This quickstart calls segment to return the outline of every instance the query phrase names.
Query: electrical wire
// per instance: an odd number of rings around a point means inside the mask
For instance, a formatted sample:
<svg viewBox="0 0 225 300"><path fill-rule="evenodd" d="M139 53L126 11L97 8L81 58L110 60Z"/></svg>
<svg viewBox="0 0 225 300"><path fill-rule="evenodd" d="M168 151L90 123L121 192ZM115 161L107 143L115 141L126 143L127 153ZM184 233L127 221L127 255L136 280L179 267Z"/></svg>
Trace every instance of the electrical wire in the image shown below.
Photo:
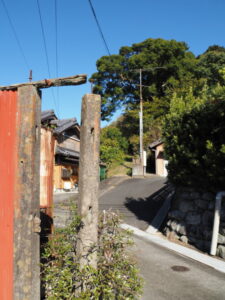
<svg viewBox="0 0 225 300"><path fill-rule="evenodd" d="M108 46L102 30L96 14L95 10L91 1L92 0L88 0L91 9L97 25L99 32L105 46L107 52L110 57L111 55L111 54L109 50L109 47Z"/></svg>
<svg viewBox="0 0 225 300"><path fill-rule="evenodd" d="M58 71L59 67L58 66L58 11L57 0L54 1L55 15L55 55L56 71L56 78L60 77L59 76L59 72ZM59 96L59 87L57 87L56 94L56 100L58 108L58 113L60 118L60 113Z"/></svg>
<svg viewBox="0 0 225 300"><path fill-rule="evenodd" d="M50 68L48 55L47 48L45 33L43 24L41 12L39 0L37 0L37 4L39 17L40 21L41 28L43 41L45 54L47 66L48 74L49 78L51 78L50 72Z"/></svg>
<svg viewBox="0 0 225 300"><path fill-rule="evenodd" d="M58 13L57 0L55 0L54 4L55 3L54 7L55 5L55 48L56 64L56 76L58 79Z"/></svg>
<svg viewBox="0 0 225 300"><path fill-rule="evenodd" d="M13 23L8 10L6 5L4 1L5 0L1 0L1 2L2 4L8 19L10 25L16 41L19 49L23 58L25 64L29 71L31 69L27 60L24 52L22 47L18 36Z"/></svg>
<svg viewBox="0 0 225 300"><path fill-rule="evenodd" d="M48 54L47 50L47 46L45 34L43 22L42 17L40 6L39 0L37 0L37 4L39 17L41 28L42 35L44 47L44 50L46 59L48 74L49 78L51 78L50 67ZM53 89L51 89L52 93L53 100L57 114L58 114L58 111L56 101L55 95L53 91Z"/></svg>

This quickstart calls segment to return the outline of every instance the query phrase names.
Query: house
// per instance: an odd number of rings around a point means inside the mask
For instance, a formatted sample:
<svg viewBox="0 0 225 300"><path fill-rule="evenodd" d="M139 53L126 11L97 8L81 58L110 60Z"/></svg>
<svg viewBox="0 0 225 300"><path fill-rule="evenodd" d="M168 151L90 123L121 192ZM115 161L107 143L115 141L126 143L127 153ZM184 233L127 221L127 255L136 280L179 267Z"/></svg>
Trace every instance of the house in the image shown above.
<svg viewBox="0 0 225 300"><path fill-rule="evenodd" d="M46 209L48 212L48 207L51 211L53 195L53 191L68 190L76 188L78 183L78 173L80 150L80 128L75 118L59 120L52 109L47 111L43 111L41 117L41 144L40 167L40 201L41 207Z"/></svg>
<svg viewBox="0 0 225 300"><path fill-rule="evenodd" d="M54 126L53 133L56 139L55 146L55 153L54 176L54 189L55 191L76 189L78 182L79 165L80 149L80 127L77 122L76 117L71 119L59 120L55 120L51 121L51 125Z"/></svg>
<svg viewBox="0 0 225 300"><path fill-rule="evenodd" d="M70 190L76 187L78 183L78 171L80 151L80 128L75 118L62 120L58 120L53 110L46 111L43 111L41 115L41 140L40 163L40 213L42 224L42 230L41 235L43 238L52 232L53 218L53 191L66 190Z"/></svg>
<svg viewBox="0 0 225 300"><path fill-rule="evenodd" d="M163 177L167 177L168 173L167 170L167 166L168 162L164 157L164 144L162 140L160 139L150 144L149 147L150 150L155 152L155 165L156 175L163 176Z"/></svg>

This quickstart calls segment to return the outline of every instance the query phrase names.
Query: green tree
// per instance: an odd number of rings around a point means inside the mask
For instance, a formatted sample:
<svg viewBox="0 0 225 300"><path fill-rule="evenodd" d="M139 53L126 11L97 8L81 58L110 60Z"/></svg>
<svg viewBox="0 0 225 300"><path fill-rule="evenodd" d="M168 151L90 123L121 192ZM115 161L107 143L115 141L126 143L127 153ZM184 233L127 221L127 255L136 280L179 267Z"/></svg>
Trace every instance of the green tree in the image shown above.
<svg viewBox="0 0 225 300"><path fill-rule="evenodd" d="M94 92L102 96L102 120L108 120L118 108L124 107L129 109L129 105L136 105L139 101L139 75L138 71L140 68L144 69L142 78L142 82L145 87L143 89L143 97L144 101L153 102L155 98L160 99L160 102L168 102L172 90L182 85L190 84L194 77L194 72L196 61L195 56L188 50L188 46L183 42L178 42L174 40L152 39L148 39L140 43L134 44L130 47L126 46L122 47L117 55L108 56L104 56L97 61L97 72L92 75L91 80L94 84Z"/></svg>
<svg viewBox="0 0 225 300"><path fill-rule="evenodd" d="M143 143L144 149L147 149L149 144L155 140L161 138L162 112L165 108L160 106L165 104L165 103L156 98L154 102L143 102ZM131 103L121 117L117 119L118 120L112 124L119 128L123 135L129 142L129 154L134 155L139 155L139 105L131 105Z"/></svg>
<svg viewBox="0 0 225 300"><path fill-rule="evenodd" d="M225 126L225 93L223 100L221 91L222 87L217 87L212 91L206 87L201 97L195 97L191 89L186 95L180 96L174 95L171 104L170 111L165 120L163 131L166 155L169 162L168 168L170 181L177 185L192 186L203 189L207 186L211 190L224 188L225 175L224 171L225 157L225 138L224 134ZM220 94L220 100L216 97Z"/></svg>
<svg viewBox="0 0 225 300"><path fill-rule="evenodd" d="M112 163L116 161L119 162L123 161L124 157L127 152L128 144L127 140L122 135L121 131L117 128L113 126L108 126L104 128L103 128L101 132L100 145L100 155L101 161L102 161L107 164L108 168Z"/></svg>
<svg viewBox="0 0 225 300"><path fill-rule="evenodd" d="M225 85L225 80L221 71L225 66L225 48L217 45L216 45L208 47L208 48L204 53L197 58L197 65L196 74L198 78L205 78L209 86L213 86L217 84Z"/></svg>

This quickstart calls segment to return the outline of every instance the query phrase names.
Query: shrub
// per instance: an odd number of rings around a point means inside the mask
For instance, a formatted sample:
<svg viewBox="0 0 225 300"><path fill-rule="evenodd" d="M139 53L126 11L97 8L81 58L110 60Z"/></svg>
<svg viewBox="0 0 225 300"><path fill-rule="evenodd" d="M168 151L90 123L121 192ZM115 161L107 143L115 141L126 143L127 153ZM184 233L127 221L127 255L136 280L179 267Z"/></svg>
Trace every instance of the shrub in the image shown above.
<svg viewBox="0 0 225 300"><path fill-rule="evenodd" d="M114 162L122 162L124 159L127 152L128 147L128 143L126 139L122 135L121 131L117 128L113 126L107 126L101 130L100 147L100 157L102 162L106 163L107 167L108 167Z"/></svg>
<svg viewBox="0 0 225 300"><path fill-rule="evenodd" d="M191 186L203 189L206 187L213 190L224 189L225 185L225 107L225 100L212 100L197 99L190 95L187 102L187 97L183 98L174 98L171 103L171 109L166 118L163 131L164 132L165 150L166 156L169 161L168 172L170 181L177 185Z"/></svg>
<svg viewBox="0 0 225 300"><path fill-rule="evenodd" d="M142 279L138 276L138 271L133 260L126 250L131 244L130 233L119 228L119 216L112 212L106 212L101 215L99 222L99 243L97 248L98 254L98 270L94 269L88 266L80 271L79 262L76 252L77 235L80 227L80 219L75 215L73 220L67 228L63 229L57 230L54 235L44 248L42 258L43 262L42 267L42 280L45 291L46 299L52 300L59 299L103 299L112 300L116 299L120 300L125 299L137 299L141 292L142 288ZM85 281L85 289L83 284Z"/></svg>

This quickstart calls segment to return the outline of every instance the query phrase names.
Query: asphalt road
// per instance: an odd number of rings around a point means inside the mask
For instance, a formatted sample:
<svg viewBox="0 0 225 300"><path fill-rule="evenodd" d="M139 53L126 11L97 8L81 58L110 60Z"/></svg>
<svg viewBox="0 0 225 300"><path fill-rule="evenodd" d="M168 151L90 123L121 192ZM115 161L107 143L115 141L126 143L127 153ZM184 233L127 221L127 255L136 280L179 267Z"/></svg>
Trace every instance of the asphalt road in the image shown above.
<svg viewBox="0 0 225 300"><path fill-rule="evenodd" d="M141 300L201 300L225 300L225 274L219 272L209 267L161 247L137 237L134 237L135 246L134 246L132 251L135 256L145 283L144 288L144 293ZM182 267L188 268L186 271L182 271L183 268L179 268L181 271L173 271L174 266Z"/></svg>
<svg viewBox="0 0 225 300"><path fill-rule="evenodd" d="M188 299L195 300L225 300L225 275L209 267L169 250L141 238L134 236L135 245L131 251L136 259L145 283L144 288L144 293L140 300L184 300ZM165 179L155 176L143 179L113 178L102 182L100 186L100 195L99 199L100 209L110 209L121 212L124 218L124 222L143 230L147 228L165 198L166 191ZM59 194L55 199L55 218L54 222L59 226L63 226L69 217L69 201L77 202L78 194Z"/></svg>
<svg viewBox="0 0 225 300"><path fill-rule="evenodd" d="M165 189L166 187L165 183L166 181L164 178L156 176L145 178L133 178L125 180L118 184L114 187L103 190L102 194L99 199L100 210L106 210L110 209L114 211L118 211L122 215L124 222L128 224L136 227L144 231L148 227L164 200L167 193Z"/></svg>
<svg viewBox="0 0 225 300"><path fill-rule="evenodd" d="M152 176L147 178L138 178L134 179L129 177L114 177L106 180L100 183L99 202L99 206L100 210L106 210L110 209L116 212L119 212L122 217L127 224L138 227L140 229L145 230L148 226L161 205L164 199L163 195L167 193L165 189L166 187L165 182L166 180L157 176ZM54 223L56 227L63 227L68 221L70 217L69 204L71 201L77 203L79 195L76 193L59 193L54 196Z"/></svg>

